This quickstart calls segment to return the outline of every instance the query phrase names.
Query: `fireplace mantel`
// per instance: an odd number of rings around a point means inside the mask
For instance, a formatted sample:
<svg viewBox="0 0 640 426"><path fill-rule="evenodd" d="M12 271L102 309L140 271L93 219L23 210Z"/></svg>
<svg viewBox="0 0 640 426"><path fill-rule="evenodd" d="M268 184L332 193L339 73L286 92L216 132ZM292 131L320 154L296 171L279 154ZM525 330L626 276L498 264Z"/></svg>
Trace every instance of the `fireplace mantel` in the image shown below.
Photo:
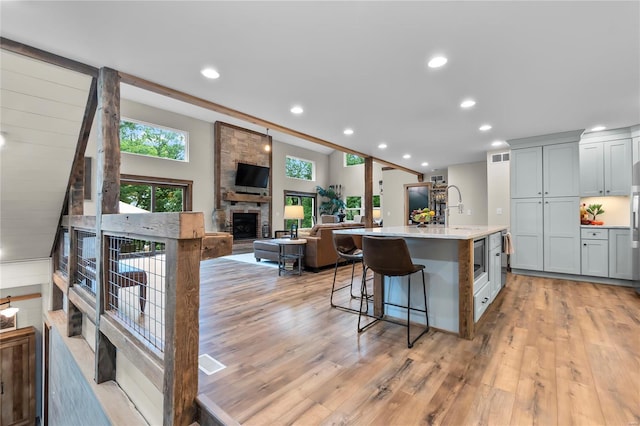
<svg viewBox="0 0 640 426"><path fill-rule="evenodd" d="M256 203L260 206L260 203L267 203L271 202L272 196L265 196L257 194L240 194L233 192L227 192L223 194L223 200L228 201L233 203L238 202L251 202Z"/></svg>

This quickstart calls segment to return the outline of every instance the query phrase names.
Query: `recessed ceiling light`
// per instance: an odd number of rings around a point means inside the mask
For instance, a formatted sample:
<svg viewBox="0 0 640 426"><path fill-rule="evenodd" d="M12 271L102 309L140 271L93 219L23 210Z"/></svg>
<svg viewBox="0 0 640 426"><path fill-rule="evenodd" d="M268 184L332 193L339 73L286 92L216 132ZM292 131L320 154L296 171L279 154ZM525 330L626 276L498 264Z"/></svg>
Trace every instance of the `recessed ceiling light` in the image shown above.
<svg viewBox="0 0 640 426"><path fill-rule="evenodd" d="M443 56L437 56L433 58L428 62L428 66L431 68L438 68L446 64L447 62L447 58Z"/></svg>
<svg viewBox="0 0 640 426"><path fill-rule="evenodd" d="M207 78L212 79L216 79L220 77L220 75L215 69L211 68L206 68L201 71L201 74Z"/></svg>
<svg viewBox="0 0 640 426"><path fill-rule="evenodd" d="M378 146L379 149L385 149L387 148L387 144L385 143L380 143Z"/></svg>
<svg viewBox="0 0 640 426"><path fill-rule="evenodd" d="M460 105L460 107L465 108L469 108L473 107L476 103L475 101L471 99L466 99L468 100L464 100Z"/></svg>
<svg viewBox="0 0 640 426"><path fill-rule="evenodd" d="M411 155L409 154L404 154L403 157L405 159L410 159L411 157Z"/></svg>
<svg viewBox="0 0 640 426"><path fill-rule="evenodd" d="M493 142L492 143L491 145L495 147L503 145L505 142L503 141L497 140Z"/></svg>
<svg viewBox="0 0 640 426"><path fill-rule="evenodd" d="M302 114L304 111L302 107L298 105L294 106L290 109L290 111L291 113L296 114Z"/></svg>
<svg viewBox="0 0 640 426"><path fill-rule="evenodd" d="M606 127L601 125L597 125L599 126L596 126L592 128L591 127L591 131L601 131L606 129Z"/></svg>
<svg viewBox="0 0 640 426"><path fill-rule="evenodd" d="M343 133L346 135L352 135L354 132L354 130L350 128L348 128L343 131Z"/></svg>
<svg viewBox="0 0 640 426"><path fill-rule="evenodd" d="M481 131L487 131L491 129L492 127L492 126L488 124L484 124L479 127L480 132Z"/></svg>
<svg viewBox="0 0 640 426"><path fill-rule="evenodd" d="M421 166L425 167L428 166L428 162L425 162L421 163Z"/></svg>

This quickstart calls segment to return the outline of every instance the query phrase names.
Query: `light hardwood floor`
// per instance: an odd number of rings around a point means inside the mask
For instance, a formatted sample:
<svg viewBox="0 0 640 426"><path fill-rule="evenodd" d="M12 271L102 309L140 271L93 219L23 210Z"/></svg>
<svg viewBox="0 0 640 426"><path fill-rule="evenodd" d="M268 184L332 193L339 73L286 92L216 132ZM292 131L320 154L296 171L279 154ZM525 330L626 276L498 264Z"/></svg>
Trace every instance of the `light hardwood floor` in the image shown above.
<svg viewBox="0 0 640 426"><path fill-rule="evenodd" d="M201 263L200 353L208 353L228 367L210 376L200 373L199 390L239 423L257 425L298 424L302 425L339 424L415 425L420 424L485 425L640 425L640 297L629 288L509 275L506 286L488 311L475 339L471 341L433 330L407 350L405 328L384 322L359 335L356 330L357 315L328 307L333 270L278 278L276 269L218 258ZM350 277L350 268L341 267L338 278L344 281Z"/></svg>

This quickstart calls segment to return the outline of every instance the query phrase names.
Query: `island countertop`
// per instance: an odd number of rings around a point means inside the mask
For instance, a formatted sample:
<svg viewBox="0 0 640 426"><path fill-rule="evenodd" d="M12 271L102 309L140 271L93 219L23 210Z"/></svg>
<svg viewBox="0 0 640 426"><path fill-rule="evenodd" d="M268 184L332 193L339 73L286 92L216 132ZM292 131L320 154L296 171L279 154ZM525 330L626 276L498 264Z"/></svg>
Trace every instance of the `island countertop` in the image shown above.
<svg viewBox="0 0 640 426"><path fill-rule="evenodd" d="M357 228L340 230L336 229L333 233L392 237L457 240L467 240L481 238L496 232L500 232L507 229L507 226L467 225L459 225L445 227L444 225L429 225L420 228L415 225L409 226L400 226L373 228Z"/></svg>

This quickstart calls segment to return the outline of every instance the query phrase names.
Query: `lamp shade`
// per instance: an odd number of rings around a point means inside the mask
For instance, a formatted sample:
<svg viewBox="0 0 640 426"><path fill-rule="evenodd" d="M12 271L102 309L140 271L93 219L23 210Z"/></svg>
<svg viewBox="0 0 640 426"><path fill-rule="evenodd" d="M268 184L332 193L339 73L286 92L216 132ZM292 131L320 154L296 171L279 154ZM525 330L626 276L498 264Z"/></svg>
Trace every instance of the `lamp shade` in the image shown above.
<svg viewBox="0 0 640 426"><path fill-rule="evenodd" d="M372 216L374 220L382 218L381 217L381 210L379 209L373 209Z"/></svg>
<svg viewBox="0 0 640 426"><path fill-rule="evenodd" d="M304 211L303 206L299 205L286 205L284 211L284 219L304 219Z"/></svg>

